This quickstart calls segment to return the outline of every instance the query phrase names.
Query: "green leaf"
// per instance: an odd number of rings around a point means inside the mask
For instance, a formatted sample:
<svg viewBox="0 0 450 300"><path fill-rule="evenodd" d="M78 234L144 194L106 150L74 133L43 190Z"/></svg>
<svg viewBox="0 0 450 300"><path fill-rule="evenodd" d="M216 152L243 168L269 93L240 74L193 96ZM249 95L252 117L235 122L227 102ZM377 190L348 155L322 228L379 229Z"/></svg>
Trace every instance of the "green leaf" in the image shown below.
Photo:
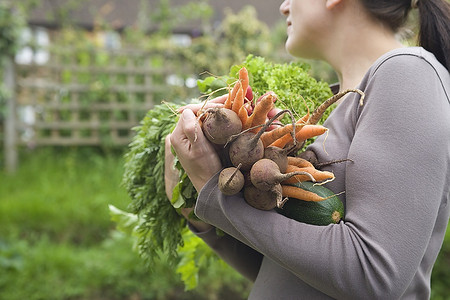
<svg viewBox="0 0 450 300"><path fill-rule="evenodd" d="M226 88L228 85L227 80L228 82L229 77L227 76L219 77L209 76L202 80L201 79L197 80L197 84L199 91L205 94L207 94L211 97L215 97L228 93L228 91Z"/></svg>
<svg viewBox="0 0 450 300"><path fill-rule="evenodd" d="M181 207L185 204L185 201L183 197L181 192L182 186L182 182L179 182L175 187L173 191L173 195L171 201L173 207L177 209Z"/></svg>
<svg viewBox="0 0 450 300"><path fill-rule="evenodd" d="M211 83L215 80L215 77L211 76L209 76L202 80L201 79L197 80L197 84L199 91L203 93L207 93L210 88Z"/></svg>
<svg viewBox="0 0 450 300"><path fill-rule="evenodd" d="M137 215L123 211L112 205L108 205L109 209L110 216L112 221L116 223L117 229L129 235L133 235L134 231L135 231L139 224L139 220Z"/></svg>
<svg viewBox="0 0 450 300"><path fill-rule="evenodd" d="M185 285L185 290L192 290L196 288L198 283L198 274L200 269L208 266L208 259L210 258L219 259L216 255L200 238L193 234L190 230L187 229L183 231L183 237L184 245L178 248L181 259L177 265L176 271L180 276Z"/></svg>

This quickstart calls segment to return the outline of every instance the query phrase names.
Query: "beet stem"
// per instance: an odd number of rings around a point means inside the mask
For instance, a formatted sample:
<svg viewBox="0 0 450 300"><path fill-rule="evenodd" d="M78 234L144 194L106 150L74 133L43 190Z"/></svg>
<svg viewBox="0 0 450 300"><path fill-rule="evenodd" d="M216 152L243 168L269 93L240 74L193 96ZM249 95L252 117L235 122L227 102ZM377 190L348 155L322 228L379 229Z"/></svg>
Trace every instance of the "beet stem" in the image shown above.
<svg viewBox="0 0 450 300"><path fill-rule="evenodd" d="M312 182L316 182L316 181L312 175L310 173L302 171L294 171L296 172L285 173L287 174L282 174L276 179L280 182L281 182L290 178L296 175L304 175L308 176L311 180Z"/></svg>
<svg viewBox="0 0 450 300"><path fill-rule="evenodd" d="M289 199L288 197L284 197L286 198L281 198L281 201L279 198L277 201L277 206L278 208L282 209L284 205Z"/></svg>
<svg viewBox="0 0 450 300"><path fill-rule="evenodd" d="M318 107L314 110L306 124L317 124L322 117L325 112L329 107L348 93L353 92L358 93L360 96L360 106L362 106L364 102L365 94L361 90L357 89L348 89L334 95L326 100Z"/></svg>
<svg viewBox="0 0 450 300"><path fill-rule="evenodd" d="M289 113L291 117L293 127L293 131L291 131L291 136L292 134L294 144L296 143L295 132L295 119L292 112L288 109L286 109L279 112L275 115L263 125L263 126L254 137L252 143L256 144L257 141L270 125L278 118L283 114L285 113Z"/></svg>
<svg viewBox="0 0 450 300"><path fill-rule="evenodd" d="M224 185L225 186L227 186L227 188L230 184L232 180L239 170L241 168L242 164L243 163L239 163L239 164L235 169L234 171Z"/></svg>
<svg viewBox="0 0 450 300"><path fill-rule="evenodd" d="M315 166L316 168L320 168L324 166L327 166L333 164L345 162L349 161L351 162L355 162L351 159L347 159L349 158L345 159L342 159L329 161L321 163L317 163Z"/></svg>
<svg viewBox="0 0 450 300"><path fill-rule="evenodd" d="M230 143L237 139L239 136L256 128L262 127L266 124L260 124L262 125L257 125L253 127L246 129L234 135L230 136L224 146L224 148Z"/></svg>

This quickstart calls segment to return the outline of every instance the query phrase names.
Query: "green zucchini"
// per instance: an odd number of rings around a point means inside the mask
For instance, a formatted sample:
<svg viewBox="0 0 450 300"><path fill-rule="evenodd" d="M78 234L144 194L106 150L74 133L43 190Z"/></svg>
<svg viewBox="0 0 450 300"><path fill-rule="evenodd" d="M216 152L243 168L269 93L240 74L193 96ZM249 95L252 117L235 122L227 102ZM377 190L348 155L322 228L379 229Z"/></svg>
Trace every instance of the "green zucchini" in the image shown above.
<svg viewBox="0 0 450 300"><path fill-rule="evenodd" d="M283 208L276 208L277 212L287 217L297 221L314 225L319 225L323 226L331 224L336 224L344 219L344 206L341 200L332 191L325 187L320 185L315 185L311 182L303 182L294 185L315 193L327 199L319 202L302 201L291 197L284 205Z"/></svg>

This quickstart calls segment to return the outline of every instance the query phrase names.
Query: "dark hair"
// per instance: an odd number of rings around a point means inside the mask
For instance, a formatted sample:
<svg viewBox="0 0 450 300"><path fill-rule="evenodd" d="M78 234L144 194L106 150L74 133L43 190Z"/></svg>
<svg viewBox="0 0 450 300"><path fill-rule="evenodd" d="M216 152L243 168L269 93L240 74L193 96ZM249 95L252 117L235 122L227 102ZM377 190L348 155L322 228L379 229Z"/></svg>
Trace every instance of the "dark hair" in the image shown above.
<svg viewBox="0 0 450 300"><path fill-rule="evenodd" d="M433 53L440 62L450 71L450 3L446 0L418 0L417 4L419 12L419 45L425 49ZM377 19L381 21L388 26L394 31L398 31L403 26L407 20L408 14L412 8L410 0L391 1L387 0L361 0L366 9Z"/></svg>

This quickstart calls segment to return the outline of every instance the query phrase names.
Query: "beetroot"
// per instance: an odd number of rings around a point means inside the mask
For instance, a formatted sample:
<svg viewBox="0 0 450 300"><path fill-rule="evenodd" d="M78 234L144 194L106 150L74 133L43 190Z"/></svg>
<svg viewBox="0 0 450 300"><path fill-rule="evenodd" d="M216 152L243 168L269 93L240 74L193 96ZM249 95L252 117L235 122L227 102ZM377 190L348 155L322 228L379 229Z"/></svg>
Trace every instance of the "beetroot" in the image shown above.
<svg viewBox="0 0 450 300"><path fill-rule="evenodd" d="M202 129L205 135L209 141L215 144L222 145L226 144L226 143L230 137L241 132L242 128L242 124L237 114L233 111L229 109L223 108L212 108L207 110L205 119L202 125Z"/></svg>
<svg viewBox="0 0 450 300"><path fill-rule="evenodd" d="M232 163L235 166L242 164L242 170L246 171L250 169L253 164L264 156L264 148L262 142L256 134L249 132L244 132L235 139L230 146L229 151L229 156Z"/></svg>
<svg viewBox="0 0 450 300"><path fill-rule="evenodd" d="M281 173L280 170L275 162L266 158L264 158L254 163L250 171L250 175L251 181L254 186L262 191L267 191L272 190L274 186L280 183L285 180L290 178L296 175L305 175L310 177L311 181L316 182L313 176L306 172L300 171L296 172L292 172L285 174Z"/></svg>
<svg viewBox="0 0 450 300"><path fill-rule="evenodd" d="M222 193L226 195L233 195L238 193L243 188L245 180L243 174L239 171L239 167L229 167L224 169L220 172L218 182L218 186Z"/></svg>
<svg viewBox="0 0 450 300"><path fill-rule="evenodd" d="M244 198L247 203L253 207L262 210L270 210L276 207L282 207L285 201L283 201L282 196L282 189L281 184L277 184L272 190L268 191L262 191L254 186L252 185L246 186L244 189Z"/></svg>

